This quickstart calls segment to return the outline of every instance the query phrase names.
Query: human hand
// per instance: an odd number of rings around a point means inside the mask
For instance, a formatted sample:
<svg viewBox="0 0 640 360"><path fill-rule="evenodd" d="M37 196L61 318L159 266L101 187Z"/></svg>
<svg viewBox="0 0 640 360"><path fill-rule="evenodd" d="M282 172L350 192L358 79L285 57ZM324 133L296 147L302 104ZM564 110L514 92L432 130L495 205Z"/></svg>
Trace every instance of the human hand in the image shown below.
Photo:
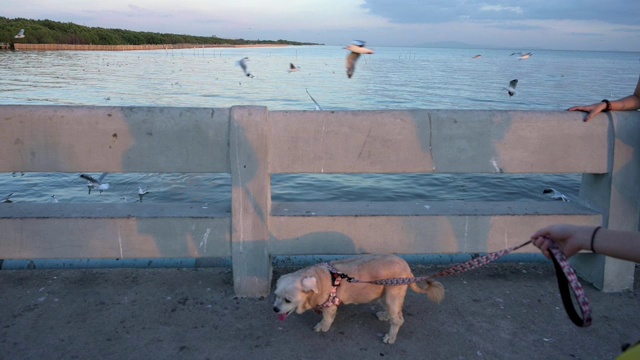
<svg viewBox="0 0 640 360"><path fill-rule="evenodd" d="M598 103L596 103L591 105L585 106L575 106L568 109L566 110L569 111L580 111L585 112L588 114L584 117L583 121L586 122L588 121L604 110L606 109L606 103L602 102Z"/></svg>
<svg viewBox="0 0 640 360"><path fill-rule="evenodd" d="M563 224L556 224L540 229L533 234L530 238L535 246L538 247L547 258L552 258L549 249L552 242L555 242L568 259L581 250L586 249L590 246L590 238L593 231L593 227L585 226L579 226Z"/></svg>

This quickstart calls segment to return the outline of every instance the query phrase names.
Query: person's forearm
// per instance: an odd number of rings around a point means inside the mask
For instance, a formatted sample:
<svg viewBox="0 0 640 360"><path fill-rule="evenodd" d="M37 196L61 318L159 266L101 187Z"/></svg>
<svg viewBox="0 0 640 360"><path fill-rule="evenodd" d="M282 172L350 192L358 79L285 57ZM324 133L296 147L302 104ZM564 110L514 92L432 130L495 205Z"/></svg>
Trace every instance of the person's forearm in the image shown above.
<svg viewBox="0 0 640 360"><path fill-rule="evenodd" d="M640 109L640 77L633 94L629 96L610 102L611 104L611 111L620 111L635 110Z"/></svg>
<svg viewBox="0 0 640 360"><path fill-rule="evenodd" d="M603 228L596 233L593 244L593 248L595 253L609 256L629 261L640 262L640 233L635 232L616 231Z"/></svg>
<svg viewBox="0 0 640 360"><path fill-rule="evenodd" d="M640 109L640 96L634 94L618 100L611 101L611 111L620 111L635 110Z"/></svg>

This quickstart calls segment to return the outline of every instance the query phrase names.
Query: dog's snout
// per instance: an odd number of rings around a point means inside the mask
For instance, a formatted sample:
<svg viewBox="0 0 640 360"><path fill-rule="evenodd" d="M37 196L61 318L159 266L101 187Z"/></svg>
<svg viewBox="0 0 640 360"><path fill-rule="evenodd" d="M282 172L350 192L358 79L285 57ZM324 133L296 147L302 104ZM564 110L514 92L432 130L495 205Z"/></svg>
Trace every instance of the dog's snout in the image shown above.
<svg viewBox="0 0 640 360"><path fill-rule="evenodd" d="M274 306L273 309L273 311L277 313L280 312L280 308L276 306Z"/></svg>

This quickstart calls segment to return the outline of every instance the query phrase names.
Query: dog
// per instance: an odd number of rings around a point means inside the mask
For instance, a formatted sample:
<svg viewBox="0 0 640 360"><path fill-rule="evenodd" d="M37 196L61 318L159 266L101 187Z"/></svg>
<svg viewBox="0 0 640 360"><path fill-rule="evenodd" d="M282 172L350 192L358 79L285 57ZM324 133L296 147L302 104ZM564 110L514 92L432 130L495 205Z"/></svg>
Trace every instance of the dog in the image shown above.
<svg viewBox="0 0 640 360"><path fill-rule="evenodd" d="M280 320L285 320L287 316L294 312L300 314L312 309L322 313L322 320L313 328L317 332L328 332L333 322L340 304L359 304L368 303L379 299L385 309L376 314L380 320L391 322L389 332L383 337L383 342L389 344L395 343L399 329L404 322L402 310L406 293L409 286L414 292L426 294L431 301L439 304L444 298L444 288L441 283L429 279L421 282L408 285L380 285L343 281L341 275L363 281L397 278L414 278L408 263L399 256L379 254L361 256L333 262L314 265L280 277L276 282L274 309Z"/></svg>

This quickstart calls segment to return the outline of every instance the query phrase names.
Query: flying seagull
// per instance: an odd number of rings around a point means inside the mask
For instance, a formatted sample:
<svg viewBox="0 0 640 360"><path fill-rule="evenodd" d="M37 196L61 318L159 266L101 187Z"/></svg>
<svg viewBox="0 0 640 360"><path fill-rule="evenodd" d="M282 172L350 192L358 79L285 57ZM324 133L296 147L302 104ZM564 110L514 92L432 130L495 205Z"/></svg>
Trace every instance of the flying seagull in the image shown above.
<svg viewBox="0 0 640 360"><path fill-rule="evenodd" d="M236 65L240 66L247 77L252 78L254 77L250 72L248 68L247 63L249 61L249 57L245 57L236 62Z"/></svg>
<svg viewBox="0 0 640 360"><path fill-rule="evenodd" d="M24 32L26 30L22 29L21 29L18 34L13 37L17 39L23 38L25 37Z"/></svg>
<svg viewBox="0 0 640 360"><path fill-rule="evenodd" d="M348 79L352 77L355 70L355 65L357 61L361 54L374 54L373 50L369 49L365 47L365 42L360 40L354 40L351 45L344 48L350 51L349 55L347 56L346 65Z"/></svg>
<svg viewBox="0 0 640 360"><path fill-rule="evenodd" d="M87 185L89 194L90 194L92 189L97 188L101 194L104 190L110 189L109 188L109 184L103 182L105 177L106 177L107 173L106 172L101 174L101 176L97 179L96 179L89 175L85 174L81 174L80 177L88 181Z"/></svg>
<svg viewBox="0 0 640 360"><path fill-rule="evenodd" d="M290 63L290 66L288 71L289 73L298 71L299 69L300 68L296 66L292 63Z"/></svg>
<svg viewBox="0 0 640 360"><path fill-rule="evenodd" d="M515 53L511 53L510 56L517 55L519 55L519 60L524 60L529 58L533 55L532 54L531 52L526 53L520 52L513 52Z"/></svg>
<svg viewBox="0 0 640 360"><path fill-rule="evenodd" d="M509 86L509 87L504 89L507 90L507 91L510 97L516 94L516 90L515 89L517 85L518 81L517 79L514 79L510 81Z"/></svg>
<svg viewBox="0 0 640 360"><path fill-rule="evenodd" d="M523 54L519 57L519 60L523 60L528 59L532 56L532 54L530 51L529 53Z"/></svg>
<svg viewBox="0 0 640 360"><path fill-rule="evenodd" d="M556 190L551 188L547 188L543 190L543 194L548 194L550 193L551 198L555 200L560 200L564 202L568 202L570 201L567 197Z"/></svg>
<svg viewBox="0 0 640 360"><path fill-rule="evenodd" d="M482 55L479 54L472 57L474 59L478 59L482 58Z"/></svg>
<svg viewBox="0 0 640 360"><path fill-rule="evenodd" d="M313 98L306 88L305 89L305 90L311 99L315 104L315 109L318 110L322 110L322 109L315 99Z"/></svg>

